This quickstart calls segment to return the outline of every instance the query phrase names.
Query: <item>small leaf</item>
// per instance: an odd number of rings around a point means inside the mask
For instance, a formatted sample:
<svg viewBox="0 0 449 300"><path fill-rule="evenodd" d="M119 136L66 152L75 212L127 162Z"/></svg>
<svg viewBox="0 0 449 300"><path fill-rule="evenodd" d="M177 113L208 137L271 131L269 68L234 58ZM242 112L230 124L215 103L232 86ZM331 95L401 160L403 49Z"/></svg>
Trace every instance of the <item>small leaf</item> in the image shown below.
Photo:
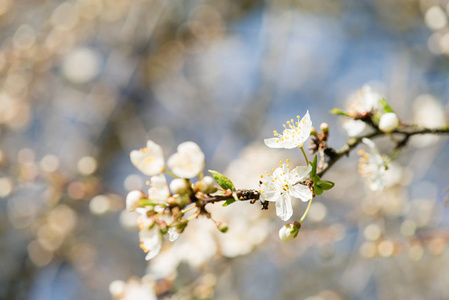
<svg viewBox="0 0 449 300"><path fill-rule="evenodd" d="M222 174L216 171L210 170L209 171L212 175L220 187L226 190L231 189L229 190L234 191L236 190L234 185L232 182L232 181Z"/></svg>
<svg viewBox="0 0 449 300"><path fill-rule="evenodd" d="M322 188L320 188L315 182L314 186L314 190L316 195L321 195L323 192Z"/></svg>
<svg viewBox="0 0 449 300"><path fill-rule="evenodd" d="M321 180L323 181L319 180L321 181L316 182L316 185L323 190L329 190L334 187L335 183L332 182L327 180Z"/></svg>
<svg viewBox="0 0 449 300"><path fill-rule="evenodd" d="M330 113L344 116L348 117L352 117L350 115L343 111L339 109L335 108L331 110Z"/></svg>
<svg viewBox="0 0 449 300"><path fill-rule="evenodd" d="M385 98L383 98L379 101L381 105L386 113L394 112Z"/></svg>
<svg viewBox="0 0 449 300"><path fill-rule="evenodd" d="M308 161L310 162L309 163L312 167L312 169L310 173L310 177L313 179L316 175L317 161L317 156L316 154L313 160L313 162Z"/></svg>
<svg viewBox="0 0 449 300"><path fill-rule="evenodd" d="M225 204L224 202L222 206L225 207L235 202L237 202L233 199L229 199L227 200L226 200Z"/></svg>

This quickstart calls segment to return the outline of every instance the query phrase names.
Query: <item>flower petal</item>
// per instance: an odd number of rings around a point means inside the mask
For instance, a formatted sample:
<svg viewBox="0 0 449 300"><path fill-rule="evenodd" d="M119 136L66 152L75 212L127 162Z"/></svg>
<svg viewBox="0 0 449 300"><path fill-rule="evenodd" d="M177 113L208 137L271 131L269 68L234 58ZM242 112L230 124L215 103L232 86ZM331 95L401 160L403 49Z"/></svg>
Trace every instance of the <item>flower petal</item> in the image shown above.
<svg viewBox="0 0 449 300"><path fill-rule="evenodd" d="M154 226L153 228L149 229L145 228L139 232L140 242L141 240L141 246L145 252L149 252L148 253L146 257L146 260L149 260L155 257L160 252L162 245L162 240L163 242L162 236L158 227Z"/></svg>
<svg viewBox="0 0 449 300"><path fill-rule="evenodd" d="M205 158L204 154L196 143L192 142L184 142L178 146L178 152L172 155L168 160L167 164L172 170L174 174L182 178L192 178L198 176L200 172L204 169L205 162Z"/></svg>
<svg viewBox="0 0 449 300"><path fill-rule="evenodd" d="M297 184L297 185L292 186L290 190L290 195L301 200L301 201L306 202L313 198L311 190L306 186L301 184Z"/></svg>
<svg viewBox="0 0 449 300"><path fill-rule="evenodd" d="M292 170L291 175L291 176L293 183L295 183L303 179L308 176L312 169L311 165L307 165L309 166L300 166Z"/></svg>
<svg viewBox="0 0 449 300"><path fill-rule="evenodd" d="M345 121L342 126L349 136L353 137L358 135L362 133L366 127L366 123L360 120L355 120L351 119Z"/></svg>
<svg viewBox="0 0 449 300"><path fill-rule="evenodd" d="M273 148L283 148L283 144L281 143L279 138L267 138L269 139L264 139L264 142L268 147Z"/></svg>
<svg viewBox="0 0 449 300"><path fill-rule="evenodd" d="M274 202L278 200L281 194L279 191L266 191L266 192L261 194L261 200L263 201L267 201Z"/></svg>
<svg viewBox="0 0 449 300"><path fill-rule="evenodd" d="M133 165L143 173L147 175L152 176L159 174L163 171L165 166L164 163L164 159L162 149L160 146L150 140L147 143L147 148L139 150L133 150L130 154L130 158Z"/></svg>
<svg viewBox="0 0 449 300"><path fill-rule="evenodd" d="M283 194L276 202L276 213L279 218L284 221L287 221L292 216L293 212L290 195L286 194Z"/></svg>

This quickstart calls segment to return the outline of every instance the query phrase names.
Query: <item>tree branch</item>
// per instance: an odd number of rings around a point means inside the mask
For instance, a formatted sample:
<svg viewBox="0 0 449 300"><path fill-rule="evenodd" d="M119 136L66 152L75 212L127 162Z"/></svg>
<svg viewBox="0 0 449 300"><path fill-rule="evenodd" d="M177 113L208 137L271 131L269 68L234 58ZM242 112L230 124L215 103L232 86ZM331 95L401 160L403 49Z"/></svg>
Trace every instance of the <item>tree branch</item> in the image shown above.
<svg viewBox="0 0 449 300"><path fill-rule="evenodd" d="M327 148L325 152L329 158L329 160L325 168L322 169L318 174L318 176L322 176L338 161L344 156L349 156L349 153L361 143L363 138L369 138L369 139L387 135L390 134L398 134L403 135L403 139L397 142L396 148L398 149L406 146L411 136L417 135L430 134L449 134L449 128L447 127L437 128L433 129L429 128L422 128L412 125L405 125L400 128L390 133L386 133L379 130L373 132L361 137L353 137L348 139L346 144L340 149L336 151L331 148Z"/></svg>

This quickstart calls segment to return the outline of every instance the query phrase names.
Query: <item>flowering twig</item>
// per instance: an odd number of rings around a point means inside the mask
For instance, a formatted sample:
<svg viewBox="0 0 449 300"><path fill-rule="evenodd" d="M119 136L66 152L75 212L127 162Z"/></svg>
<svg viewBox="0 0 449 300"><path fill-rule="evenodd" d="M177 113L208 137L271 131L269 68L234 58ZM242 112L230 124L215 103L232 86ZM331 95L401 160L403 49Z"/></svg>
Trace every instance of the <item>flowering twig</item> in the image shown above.
<svg viewBox="0 0 449 300"><path fill-rule="evenodd" d="M415 135L432 134L449 134L449 128L447 127L437 128L433 129L429 128L422 128L412 125L406 125L389 133L378 130L361 137L353 137L349 138L344 146L338 150L334 150L333 148L328 148L324 150L325 154L329 157L329 160L324 168L317 173L320 177L324 175L332 166L344 156L348 154L361 143L363 138L367 138L371 139L389 134L398 134L403 135L403 138L397 142L396 149L401 148L405 146L411 137Z"/></svg>

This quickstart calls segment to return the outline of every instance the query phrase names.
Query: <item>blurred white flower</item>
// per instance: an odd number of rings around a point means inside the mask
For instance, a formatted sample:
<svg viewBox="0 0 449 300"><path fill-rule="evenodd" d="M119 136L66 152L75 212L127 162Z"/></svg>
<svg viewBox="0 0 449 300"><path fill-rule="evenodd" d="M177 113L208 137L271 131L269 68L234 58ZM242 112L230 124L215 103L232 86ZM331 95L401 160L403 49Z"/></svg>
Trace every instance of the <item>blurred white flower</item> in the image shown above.
<svg viewBox="0 0 449 300"><path fill-rule="evenodd" d="M192 178L198 176L200 172L204 169L205 162L205 158L204 154L196 143L192 142L184 142L179 145L177 149L178 152L172 155L168 160L167 164L175 175L184 178Z"/></svg>
<svg viewBox="0 0 449 300"><path fill-rule="evenodd" d="M142 191L138 190L134 190L134 191L129 192L126 198L126 206L127 210L131 212L135 211L138 206L139 201L144 197L144 195Z"/></svg>
<svg viewBox="0 0 449 300"><path fill-rule="evenodd" d="M362 141L364 144L368 146L369 153L367 153L363 150L361 150L357 153L361 156L359 160L359 172L362 176L366 178L369 188L374 191L379 191L384 189L386 183L385 176L386 169L386 165L382 157L379 153L377 148L374 142L367 138L363 138Z"/></svg>
<svg viewBox="0 0 449 300"><path fill-rule="evenodd" d="M155 290L154 281L148 279L146 275L142 280L136 278L132 278L125 283L125 282L118 280L112 282L109 287L110 292L114 299L127 300L157 300Z"/></svg>
<svg viewBox="0 0 449 300"><path fill-rule="evenodd" d="M282 134L278 134L278 132L274 131L275 138L264 139L264 141L267 146L271 148L283 148L290 149L298 147L302 147L309 136L312 127L312 123L308 110L306 114L301 121L299 116L297 116L297 120L295 123L293 119L286 121L287 125L283 125L285 129L283 130Z"/></svg>
<svg viewBox="0 0 449 300"><path fill-rule="evenodd" d="M347 113L353 118L362 116L369 113L372 113L379 109L379 103L382 98L382 96L376 92L369 86L366 85L354 95L349 100ZM366 123L364 121L360 120L349 119L344 121L343 126L349 136L356 136L363 132L366 127Z"/></svg>
<svg viewBox="0 0 449 300"><path fill-rule="evenodd" d="M444 107L440 101L431 95L425 94L417 97L413 105L413 120L415 125L421 126L427 128L439 128L447 125L446 120L445 111ZM434 135L426 135L424 136L417 136L411 139L410 143L414 146L420 148L427 147L435 143L441 139L441 137Z"/></svg>
<svg viewBox="0 0 449 300"><path fill-rule="evenodd" d="M140 246L147 254L145 260L149 260L153 258L158 255L161 249L163 241L163 237L158 226L156 224L150 228L144 223L147 223L142 221L143 225L140 232L139 231L139 236L141 244Z"/></svg>
<svg viewBox="0 0 449 300"><path fill-rule="evenodd" d="M312 192L308 187L300 183L299 182L305 179L313 168L309 164L306 168L305 166L297 167L290 171L288 163L281 164L281 166L274 170L273 175L267 173L267 179L260 186L261 200L264 201L276 202L276 213L278 217L285 221L291 217L293 213L291 198L300 199L304 202L306 202L312 199Z"/></svg>
<svg viewBox="0 0 449 300"><path fill-rule="evenodd" d="M99 53L92 49L83 47L81 48L77 48L68 53L64 58L61 69L63 74L66 79L74 83L79 84L84 84L91 81L97 77L100 72L101 66L101 57Z"/></svg>
<svg viewBox="0 0 449 300"><path fill-rule="evenodd" d="M379 129L384 132L391 132L397 128L398 128L399 124L399 120L398 116L394 113L386 113L382 115L379 122Z"/></svg>
<svg viewBox="0 0 449 300"><path fill-rule="evenodd" d="M164 162L163 152L161 147L152 141L148 139L147 147L139 150L133 150L130 154L130 158L133 165L143 173L147 175L152 176L157 175L163 172L165 167Z"/></svg>
<svg viewBox="0 0 449 300"><path fill-rule="evenodd" d="M164 174L158 174L160 175L152 176L151 179L151 185L148 191L149 197L150 200L157 203L165 203L170 195L170 193L166 179Z"/></svg>

